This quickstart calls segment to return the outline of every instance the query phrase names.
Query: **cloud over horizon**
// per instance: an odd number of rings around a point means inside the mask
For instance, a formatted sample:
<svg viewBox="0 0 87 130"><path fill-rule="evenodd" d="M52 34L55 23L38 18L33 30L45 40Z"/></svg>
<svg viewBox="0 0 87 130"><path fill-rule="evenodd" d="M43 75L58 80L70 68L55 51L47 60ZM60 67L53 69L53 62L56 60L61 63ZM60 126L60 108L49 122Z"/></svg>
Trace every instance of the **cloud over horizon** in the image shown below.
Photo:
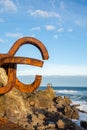
<svg viewBox="0 0 87 130"><path fill-rule="evenodd" d="M48 64L43 64L45 65L41 68L38 68L31 66L30 67L26 66L25 65L24 70L21 70L21 66L18 66L18 75L33 75L37 74L46 75L53 75L68 76L87 76L87 66L73 66L65 65L51 64L53 63L50 64L46 63Z"/></svg>

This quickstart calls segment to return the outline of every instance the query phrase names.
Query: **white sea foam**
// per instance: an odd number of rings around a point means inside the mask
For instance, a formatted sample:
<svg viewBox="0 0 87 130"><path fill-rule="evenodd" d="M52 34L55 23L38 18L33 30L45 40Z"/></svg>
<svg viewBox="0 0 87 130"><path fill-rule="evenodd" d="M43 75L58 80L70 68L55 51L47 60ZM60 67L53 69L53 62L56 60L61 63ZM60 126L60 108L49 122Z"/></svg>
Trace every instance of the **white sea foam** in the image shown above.
<svg viewBox="0 0 87 130"><path fill-rule="evenodd" d="M85 110L83 111L87 112L87 102L85 101L79 101L81 100L77 101L75 101L74 99L73 104L80 104L80 106L76 107L80 109L81 110Z"/></svg>
<svg viewBox="0 0 87 130"><path fill-rule="evenodd" d="M56 93L63 93L68 94L72 93L70 94L75 93L73 94L78 93L78 91L68 90L56 90Z"/></svg>
<svg viewBox="0 0 87 130"><path fill-rule="evenodd" d="M80 96L74 95L73 95L69 97L71 98L71 99L76 101L81 99L83 96L79 95Z"/></svg>
<svg viewBox="0 0 87 130"><path fill-rule="evenodd" d="M71 121L75 122L79 127L80 125L80 121L87 121L87 114L85 113L79 112L79 120L72 119L74 120ZM79 101L81 100L77 101L73 101L73 104L79 104L81 105L76 108L79 108L81 110L85 111L86 113L87 111L87 102L83 101ZM84 128L83 130L85 130Z"/></svg>
<svg viewBox="0 0 87 130"><path fill-rule="evenodd" d="M54 91L58 94L70 94L75 96L76 95L81 95L79 96L83 95L81 96L86 95L87 95L87 91L82 91L70 90L56 90Z"/></svg>
<svg viewBox="0 0 87 130"><path fill-rule="evenodd" d="M77 107L77 108L86 112L87 112L87 102L85 101L79 101L81 100L77 101L75 101L74 99L73 104L79 104L81 105ZM81 120L86 121L87 121L87 114L85 113L79 112L79 117L80 115L79 120L73 120L76 124L80 126L80 121L83 121Z"/></svg>
<svg viewBox="0 0 87 130"><path fill-rule="evenodd" d="M79 109L83 111L87 112L87 103L86 99L83 99L83 97L87 95L87 91L82 91L70 90L64 89L66 90L55 90L56 94L58 95L58 94L63 96L65 93L66 96L70 96L68 97L72 100L73 104L78 104L81 106L76 107ZM80 121L83 120L85 120L86 122L87 118L87 114L85 113L79 112L80 117L78 121L77 119L75 122L80 125Z"/></svg>

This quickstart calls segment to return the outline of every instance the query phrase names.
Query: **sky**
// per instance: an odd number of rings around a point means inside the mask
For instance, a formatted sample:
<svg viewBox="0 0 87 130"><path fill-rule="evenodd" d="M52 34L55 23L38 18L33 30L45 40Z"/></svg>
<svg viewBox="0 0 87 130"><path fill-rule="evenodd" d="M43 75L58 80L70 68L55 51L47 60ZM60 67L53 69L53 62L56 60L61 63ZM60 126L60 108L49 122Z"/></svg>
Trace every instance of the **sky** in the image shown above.
<svg viewBox="0 0 87 130"><path fill-rule="evenodd" d="M33 66L25 65L18 65L18 69L17 74L20 75L34 75L38 74L45 75L61 75L65 76L74 75L87 76L87 0L0 0L0 53L7 53L16 40L17 40L22 37L26 37L27 36L36 38L42 42L46 47L48 51L49 55L49 59L45 61L44 60L44 64L42 68ZM42 60L41 54L37 48L31 45L25 45L21 47L20 48L16 54L16 56L25 56Z"/></svg>

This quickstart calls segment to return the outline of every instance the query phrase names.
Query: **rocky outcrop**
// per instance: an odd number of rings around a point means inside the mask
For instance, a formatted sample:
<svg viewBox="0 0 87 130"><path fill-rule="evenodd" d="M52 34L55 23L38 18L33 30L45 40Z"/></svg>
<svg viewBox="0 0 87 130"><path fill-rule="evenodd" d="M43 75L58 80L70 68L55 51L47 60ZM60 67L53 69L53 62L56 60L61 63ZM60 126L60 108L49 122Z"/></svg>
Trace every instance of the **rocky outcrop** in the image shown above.
<svg viewBox="0 0 87 130"><path fill-rule="evenodd" d="M73 119L78 119L79 117L78 111L75 106L73 106L69 105L73 102L67 97L64 97L64 98L60 96L59 96L55 98L54 99L55 105L57 109L57 111L61 113L63 116Z"/></svg>
<svg viewBox="0 0 87 130"><path fill-rule="evenodd" d="M37 91L33 93L23 93L14 88L13 90L8 93L0 96L0 117L3 117L14 123L18 124L24 128L28 130L56 130L60 129L71 130L80 130L81 128L79 127L69 119L68 118L74 119L78 119L79 117L79 115L77 109L73 106L69 105L73 102L67 97L61 97L59 96L57 97L52 87L47 87L47 89L42 91Z"/></svg>
<svg viewBox="0 0 87 130"><path fill-rule="evenodd" d="M52 87L49 85L46 90L40 91L36 91L32 93L23 93L18 90L15 88L12 89L9 93L2 95L0 95L0 119L2 119L3 118L8 120L9 121L6 125L6 127L5 126L0 124L0 129L1 130L10 130L10 127L9 122L13 122L14 125L18 124L17 126L19 127L20 125L20 129L17 129L17 127L15 127L15 130L22 130L21 128L28 130L81 130L81 128L74 123L73 123L71 119L78 119L79 117L78 111L77 110L75 106L70 104L73 102L67 97L56 96L56 95ZM2 88L5 84L4 80L2 80L1 81L1 86ZM9 128L7 129L6 129L7 126ZM6 82L7 84L7 79ZM3 126L3 129L1 129L2 128Z"/></svg>
<svg viewBox="0 0 87 130"><path fill-rule="evenodd" d="M30 105L34 105L35 108L51 108L49 107L53 106L53 100L55 97L56 96L53 90L53 89L48 87L46 90L40 91L37 92L32 94L32 96L29 95L28 100Z"/></svg>

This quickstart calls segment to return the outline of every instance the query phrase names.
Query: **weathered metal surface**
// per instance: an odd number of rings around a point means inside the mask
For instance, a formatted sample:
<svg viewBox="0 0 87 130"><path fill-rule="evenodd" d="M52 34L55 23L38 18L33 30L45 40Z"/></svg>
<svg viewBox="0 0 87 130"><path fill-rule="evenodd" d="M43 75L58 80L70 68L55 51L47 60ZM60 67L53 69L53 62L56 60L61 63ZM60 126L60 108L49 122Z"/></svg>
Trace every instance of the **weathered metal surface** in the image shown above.
<svg viewBox="0 0 87 130"><path fill-rule="evenodd" d="M8 81L7 85L0 88L0 94L3 94L8 92L14 87L23 92L32 92L39 87L39 86L41 82L42 76L38 75L36 75L34 82L30 84L24 84L18 80L16 76L16 72L17 64L25 64L41 67L43 66L43 61L41 60L25 57L18 57L14 56L19 48L23 45L26 44L31 44L38 48L41 53L42 57L43 60L47 60L49 57L47 49L45 47L42 42L34 38L28 37L24 37L20 39L15 42L7 54L0 54L0 67L6 68L4 69L6 70L8 77Z"/></svg>

